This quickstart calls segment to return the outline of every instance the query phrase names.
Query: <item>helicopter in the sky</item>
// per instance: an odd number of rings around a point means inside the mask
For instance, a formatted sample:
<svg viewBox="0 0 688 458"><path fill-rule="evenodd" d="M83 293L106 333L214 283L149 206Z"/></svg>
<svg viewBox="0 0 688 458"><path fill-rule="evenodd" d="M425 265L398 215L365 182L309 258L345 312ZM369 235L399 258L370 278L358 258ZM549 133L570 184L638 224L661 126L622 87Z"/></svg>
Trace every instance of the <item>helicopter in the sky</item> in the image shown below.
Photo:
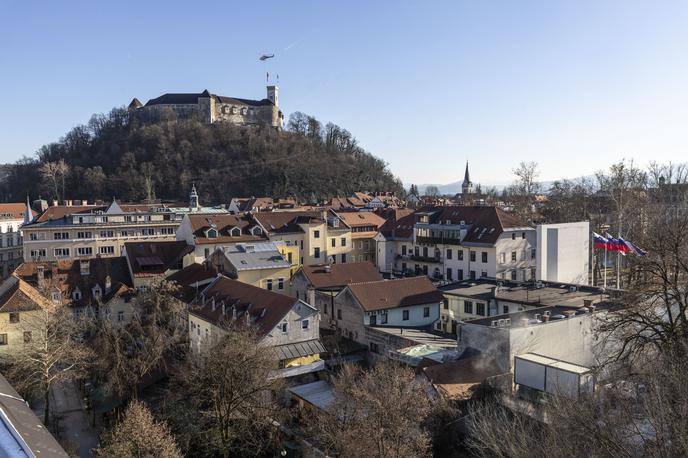
<svg viewBox="0 0 688 458"><path fill-rule="evenodd" d="M263 54L259 59L259 60L264 61L271 58L274 58L274 54Z"/></svg>

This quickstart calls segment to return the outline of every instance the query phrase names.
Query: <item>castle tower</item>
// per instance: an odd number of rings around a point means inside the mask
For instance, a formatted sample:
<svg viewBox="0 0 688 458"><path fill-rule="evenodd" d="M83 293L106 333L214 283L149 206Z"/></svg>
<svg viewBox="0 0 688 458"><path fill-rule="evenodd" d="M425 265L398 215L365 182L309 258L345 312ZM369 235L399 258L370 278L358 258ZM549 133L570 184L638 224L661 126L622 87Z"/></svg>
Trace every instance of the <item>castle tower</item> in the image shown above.
<svg viewBox="0 0 688 458"><path fill-rule="evenodd" d="M30 203L29 197L27 194L26 209L24 215L24 219L23 223L24 225L29 224L31 223L33 219L33 215Z"/></svg>
<svg viewBox="0 0 688 458"><path fill-rule="evenodd" d="M468 161L467 161L465 170L465 174L464 179L462 185L462 195L466 195L474 193L473 192L473 185L470 179L468 164Z"/></svg>
<svg viewBox="0 0 688 458"><path fill-rule="evenodd" d="M271 101L276 107L279 107L279 86L275 85L270 85L272 86L267 86L267 99Z"/></svg>
<svg viewBox="0 0 688 458"><path fill-rule="evenodd" d="M194 184L190 193L189 200L189 206L191 211L194 211L199 209L200 207L199 202L199 198Z"/></svg>

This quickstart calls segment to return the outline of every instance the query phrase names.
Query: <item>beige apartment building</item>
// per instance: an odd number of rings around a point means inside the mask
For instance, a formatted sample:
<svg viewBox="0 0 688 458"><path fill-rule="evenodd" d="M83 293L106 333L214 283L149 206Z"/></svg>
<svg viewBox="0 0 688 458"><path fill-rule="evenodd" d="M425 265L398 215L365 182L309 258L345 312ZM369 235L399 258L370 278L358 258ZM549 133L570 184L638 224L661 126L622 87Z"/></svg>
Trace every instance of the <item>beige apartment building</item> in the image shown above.
<svg viewBox="0 0 688 458"><path fill-rule="evenodd" d="M23 238L20 229L23 225L28 223L32 220L34 215L28 204L18 203L6 203L0 204L0 278L4 279L8 277L17 266L23 262Z"/></svg>
<svg viewBox="0 0 688 458"><path fill-rule="evenodd" d="M126 242L139 241L172 241L176 239L175 233L186 213L223 213L225 209L218 207L201 207L198 203L198 197L194 188L191 193L189 206L170 206L158 204L121 204L115 201L106 206L84 204L72 205L70 200L64 205L50 207L29 224L22 227L24 237L24 259L28 261L46 261L84 259L98 256L103 257L117 257L123 254L123 247Z"/></svg>
<svg viewBox="0 0 688 458"><path fill-rule="evenodd" d="M351 228L352 250L350 254L353 262L369 262L376 263L376 252L377 250L375 238L380 228L387 221L373 211L354 211L352 212L337 212L338 216L343 220L345 224Z"/></svg>

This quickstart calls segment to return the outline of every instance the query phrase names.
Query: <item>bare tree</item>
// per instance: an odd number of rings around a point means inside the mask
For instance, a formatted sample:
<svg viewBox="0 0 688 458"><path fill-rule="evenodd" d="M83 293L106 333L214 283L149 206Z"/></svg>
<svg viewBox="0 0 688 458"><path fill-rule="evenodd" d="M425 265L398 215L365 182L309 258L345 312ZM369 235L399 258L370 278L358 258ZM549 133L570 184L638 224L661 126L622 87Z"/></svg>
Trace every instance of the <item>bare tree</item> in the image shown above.
<svg viewBox="0 0 688 458"><path fill-rule="evenodd" d="M195 358L193 365L182 377L195 407L207 420L207 436L218 454L224 456L259 456L274 449L279 431L274 422L279 419L280 410L274 397L281 387L281 380L272 376L278 367L278 361L275 353L260 343L260 337L255 330L229 325L225 326L226 332L215 344L207 348Z"/></svg>
<svg viewBox="0 0 688 458"><path fill-rule="evenodd" d="M514 212L525 222L532 223L534 219L534 209L535 195L541 191L541 187L537 179L539 175L538 166L537 162L521 162L517 168L513 170L516 179L508 191L509 198L514 207Z"/></svg>
<svg viewBox="0 0 688 458"><path fill-rule="evenodd" d="M69 167L62 158L58 162L47 162L41 165L40 172L44 180L48 182L54 193L55 197L58 201L64 198L66 176L69 174Z"/></svg>
<svg viewBox="0 0 688 458"><path fill-rule="evenodd" d="M88 328L87 318L77 319L65 306L53 304L46 300L40 310L22 313L22 325L26 343L1 356L9 366L8 377L19 392L41 396L44 401L44 424L49 426L51 413L50 398L51 388L57 383L74 380L82 376L92 360L93 353L81 340L83 334Z"/></svg>
<svg viewBox="0 0 688 458"><path fill-rule="evenodd" d="M440 191L438 187L434 185L429 185L425 187L424 195L427 196L435 198L439 196L440 195Z"/></svg>
<svg viewBox="0 0 688 458"><path fill-rule="evenodd" d="M329 407L327 412L320 413L316 421L319 439L331 453L341 456L397 457L417 457L430 455L430 434L423 426L430 411L430 405L423 386L414 382L414 373L407 368L386 363L379 363L371 370L365 371L353 366L346 366L334 380L335 402Z"/></svg>
<svg viewBox="0 0 688 458"><path fill-rule="evenodd" d="M169 363L177 359L184 351L187 341L187 317L185 305L175 297L176 288L173 284L163 281L153 285L137 297L134 304L135 312L130 323L120 327L107 319L99 320L96 344L100 353L108 357L100 359L99 376L110 390L120 395L136 395L139 384L155 372L167 370Z"/></svg>
<svg viewBox="0 0 688 458"><path fill-rule="evenodd" d="M183 456L178 447L172 434L167 426L163 423L156 421L151 413L144 403L134 399L128 406L123 419L115 426L111 432L104 437L104 444L97 449L95 453L96 457L121 458L137 457L142 458L179 458Z"/></svg>

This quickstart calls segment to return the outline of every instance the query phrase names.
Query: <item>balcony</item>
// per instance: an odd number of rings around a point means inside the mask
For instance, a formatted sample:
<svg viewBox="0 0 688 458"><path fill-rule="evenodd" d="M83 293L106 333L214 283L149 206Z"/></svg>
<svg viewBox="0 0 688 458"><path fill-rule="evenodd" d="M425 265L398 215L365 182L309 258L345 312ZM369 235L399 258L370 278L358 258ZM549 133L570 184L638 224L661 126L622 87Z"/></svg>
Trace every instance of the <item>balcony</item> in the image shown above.
<svg viewBox="0 0 688 458"><path fill-rule="evenodd" d="M442 263L442 257L440 256L430 256L414 255L410 255L409 257L411 261L430 263Z"/></svg>
<svg viewBox="0 0 688 458"><path fill-rule="evenodd" d="M460 245L460 240L455 238L432 237L420 236L416 236L416 243L421 244L438 245L436 244L456 245Z"/></svg>

